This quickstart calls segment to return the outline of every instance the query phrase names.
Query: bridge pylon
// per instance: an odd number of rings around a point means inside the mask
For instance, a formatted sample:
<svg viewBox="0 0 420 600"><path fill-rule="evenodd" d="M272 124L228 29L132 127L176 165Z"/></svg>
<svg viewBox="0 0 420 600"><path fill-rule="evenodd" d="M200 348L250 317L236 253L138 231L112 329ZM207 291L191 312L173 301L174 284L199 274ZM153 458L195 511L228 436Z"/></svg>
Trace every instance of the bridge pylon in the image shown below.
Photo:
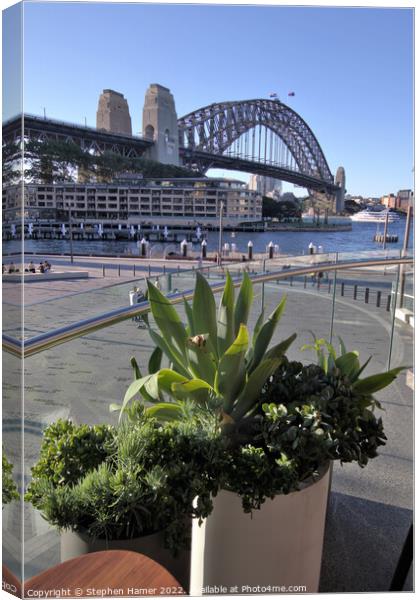
<svg viewBox="0 0 420 600"><path fill-rule="evenodd" d="M343 211L345 207L345 195L346 191L345 186L345 172L344 167L340 166L337 170L335 180L335 184L340 188L336 191L335 196L336 200L335 205L335 212L338 213Z"/></svg>
<svg viewBox="0 0 420 600"><path fill-rule="evenodd" d="M153 140L154 144L148 151L148 156L152 159L167 164L179 165L179 149L178 126L178 120L176 112L174 99L169 89L159 84L151 84L146 92L143 113L143 135L146 139Z"/></svg>

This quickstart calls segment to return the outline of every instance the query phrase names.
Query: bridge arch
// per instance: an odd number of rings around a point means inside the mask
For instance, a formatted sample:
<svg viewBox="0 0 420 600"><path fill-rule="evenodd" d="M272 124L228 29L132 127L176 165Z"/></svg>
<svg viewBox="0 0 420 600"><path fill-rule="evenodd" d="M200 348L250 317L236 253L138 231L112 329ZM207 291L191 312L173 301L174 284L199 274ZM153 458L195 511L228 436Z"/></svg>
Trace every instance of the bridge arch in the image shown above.
<svg viewBox="0 0 420 600"><path fill-rule="evenodd" d="M244 134L250 130L263 127L271 131L282 140L293 157L299 170L303 174L333 185L334 179L321 147L314 134L306 122L293 109L277 100L259 99L217 103L196 110L180 118L178 124L180 149L184 148L191 151L208 153L210 155L223 155Z"/></svg>

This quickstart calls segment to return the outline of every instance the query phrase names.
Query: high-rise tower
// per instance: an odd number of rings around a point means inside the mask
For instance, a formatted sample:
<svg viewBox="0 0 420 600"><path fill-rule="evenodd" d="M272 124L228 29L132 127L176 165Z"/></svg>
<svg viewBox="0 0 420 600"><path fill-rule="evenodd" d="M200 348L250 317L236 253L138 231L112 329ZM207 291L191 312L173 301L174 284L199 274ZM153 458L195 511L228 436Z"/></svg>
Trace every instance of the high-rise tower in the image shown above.
<svg viewBox="0 0 420 600"><path fill-rule="evenodd" d="M179 165L179 154L178 123L174 99L168 88L158 84L151 84L146 92L143 113L143 136L155 142L149 153L151 158L160 162L167 164Z"/></svg>
<svg viewBox="0 0 420 600"><path fill-rule="evenodd" d="M104 89L99 98L96 123L97 129L101 129L109 132L132 135L132 131L131 118L129 113L129 109L127 101L122 94L110 89Z"/></svg>

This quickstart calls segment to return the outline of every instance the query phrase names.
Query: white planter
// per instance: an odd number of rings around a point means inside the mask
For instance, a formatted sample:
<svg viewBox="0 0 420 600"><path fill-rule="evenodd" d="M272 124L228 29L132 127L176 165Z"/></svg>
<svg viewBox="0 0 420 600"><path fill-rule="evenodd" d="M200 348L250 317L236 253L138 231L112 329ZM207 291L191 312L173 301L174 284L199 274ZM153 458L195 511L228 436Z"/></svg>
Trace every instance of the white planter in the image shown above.
<svg viewBox="0 0 420 600"><path fill-rule="evenodd" d="M178 557L174 558L170 551L164 547L164 534L160 532L146 536L125 540L118 540L108 541L101 539L92 539L85 535L70 531L66 531L61 534L60 542L61 556L61 562L74 558L83 554L106 550L125 550L138 552L154 560L168 570L177 580L185 590L188 590L190 575L190 551L181 551Z"/></svg>
<svg viewBox="0 0 420 600"><path fill-rule="evenodd" d="M330 469L327 464L321 471L319 479L303 485L299 491L284 495L278 495L272 500L266 500L261 509L253 512L252 516L244 513L240 497L232 492L222 491L214 500L213 512L200 528L197 522L193 522L190 594L196 596L216 593L227 594L231 593L242 594L278 593L299 590L283 589L292 586L306 586L299 591L318 592L322 554L325 522L329 488L329 477Z"/></svg>

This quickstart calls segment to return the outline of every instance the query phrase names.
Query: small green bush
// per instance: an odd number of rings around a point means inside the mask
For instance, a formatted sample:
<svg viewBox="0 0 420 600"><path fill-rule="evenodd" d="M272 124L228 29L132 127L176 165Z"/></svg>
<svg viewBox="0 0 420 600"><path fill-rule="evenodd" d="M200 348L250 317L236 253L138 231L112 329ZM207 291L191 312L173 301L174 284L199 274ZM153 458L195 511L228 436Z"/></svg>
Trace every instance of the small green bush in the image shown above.
<svg viewBox="0 0 420 600"><path fill-rule="evenodd" d="M76 425L72 421L61 419L45 428L38 463L31 469L32 479L25 496L28 502L36 501L39 497L37 481L47 479L55 488L61 486L72 485L103 462L110 452L110 443L114 437L113 428L108 425Z"/></svg>
<svg viewBox="0 0 420 600"><path fill-rule="evenodd" d="M316 466L327 460L338 460L343 463L355 461L363 468L371 458L377 457L377 449L386 443L382 420L374 414L375 408L381 407L373 395L359 392L356 383L352 381L336 367L326 371L317 365L304 366L298 362L290 362L286 360L262 390L262 410L266 416L263 435L266 444L276 453L282 452L294 459L300 478L304 477Z"/></svg>
<svg viewBox="0 0 420 600"><path fill-rule="evenodd" d="M33 470L37 477L31 482L26 496L51 524L62 530L67 529L86 534L91 537L111 540L128 539L164 530L167 547L175 554L188 543L190 533L185 521L192 516L201 519L207 516L212 508L211 496L216 494L225 460L225 451L222 438L218 435L213 418L192 416L180 422L160 424L152 417L145 417L140 410L134 412L137 418L123 421L116 429L108 428L102 438L103 448L96 444L96 459L84 452L78 453L79 460L69 462L76 477L64 477L60 467L60 477L49 460L57 446L66 448L66 456L72 452L68 443L68 430L70 426L72 440L78 437L81 428L60 423L50 427L42 444L40 460Z"/></svg>
<svg viewBox="0 0 420 600"><path fill-rule="evenodd" d="M17 487L12 477L13 466L8 460L3 449L2 454L2 503L3 507L11 502L20 498Z"/></svg>

